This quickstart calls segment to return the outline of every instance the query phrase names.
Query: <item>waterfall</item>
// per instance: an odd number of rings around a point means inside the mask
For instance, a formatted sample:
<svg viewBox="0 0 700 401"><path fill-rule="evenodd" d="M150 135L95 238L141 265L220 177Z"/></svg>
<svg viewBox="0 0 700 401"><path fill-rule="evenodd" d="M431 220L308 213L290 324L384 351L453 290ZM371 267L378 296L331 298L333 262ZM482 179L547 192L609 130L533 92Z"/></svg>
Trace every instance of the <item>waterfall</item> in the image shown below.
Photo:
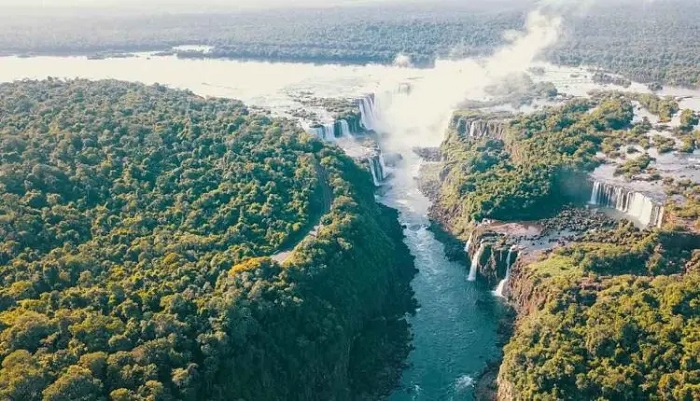
<svg viewBox="0 0 700 401"><path fill-rule="evenodd" d="M315 135L321 139L328 141L332 141L339 137L351 137L352 135L350 129L349 124L347 120L341 119L342 120L337 120L331 123L325 123L321 125L312 126L308 131L310 134Z"/></svg>
<svg viewBox="0 0 700 401"><path fill-rule="evenodd" d="M340 119L341 135L343 137L348 137L352 136L350 130L350 128L348 123L346 120L342 119L341 121Z"/></svg>
<svg viewBox="0 0 700 401"><path fill-rule="evenodd" d="M503 297L503 292L506 284L509 279L513 262L512 258L514 250L515 250L515 246L512 246L509 250L507 255L506 264L507 268L506 271L506 275L504 279L500 281L495 291L494 290L494 295L499 297Z"/></svg>
<svg viewBox="0 0 700 401"><path fill-rule="evenodd" d="M479 261L483 253L486 245L482 242L474 256L472 257L470 270L469 272L468 281L475 281L477 274L479 266Z"/></svg>
<svg viewBox="0 0 700 401"><path fill-rule="evenodd" d="M330 141L334 140L335 138L335 123L334 122L330 123L324 124L324 135L323 139Z"/></svg>
<svg viewBox="0 0 700 401"><path fill-rule="evenodd" d="M309 134L314 135L320 138L321 139L323 139L323 135L324 131L323 132L323 127L317 126L313 127L310 127L307 131Z"/></svg>
<svg viewBox="0 0 700 401"><path fill-rule="evenodd" d="M378 156L378 160L381 167L382 173L382 179L385 179L387 174L388 173L386 173L388 169L384 158L383 153L380 152Z"/></svg>
<svg viewBox="0 0 700 401"><path fill-rule="evenodd" d="M325 125L320 125L313 127L309 129L309 133L315 135L319 138L323 140L333 140L333 124L323 124Z"/></svg>
<svg viewBox="0 0 700 401"><path fill-rule="evenodd" d="M469 251L473 238L473 232L471 232L469 237L465 245L465 247L464 249L468 256L469 253Z"/></svg>
<svg viewBox="0 0 700 401"><path fill-rule="evenodd" d="M645 194L627 189L623 187L596 181L593 186L591 197L589 203L593 205L615 209L638 221L643 225L647 227L660 227L663 221L664 208Z"/></svg>
<svg viewBox="0 0 700 401"><path fill-rule="evenodd" d="M469 137L473 137L472 138L476 136L477 124L477 122L476 121L472 121L470 124L470 126Z"/></svg>
<svg viewBox="0 0 700 401"><path fill-rule="evenodd" d="M460 133L465 135L469 138L475 139L480 138L502 139L504 136L508 126L507 120L503 118L495 118L487 120L472 120L468 118L460 117L458 119L453 121Z"/></svg>
<svg viewBox="0 0 700 401"><path fill-rule="evenodd" d="M383 165L381 159L381 153L368 158L368 160L370 169L373 179L375 186L381 186L385 176Z"/></svg>
<svg viewBox="0 0 700 401"><path fill-rule="evenodd" d="M589 204L594 205L596 205L600 195L600 191L601 183L597 181L594 184L591 197Z"/></svg>
<svg viewBox="0 0 700 401"><path fill-rule="evenodd" d="M361 122L363 126L366 130L375 130L375 125L376 115L375 98L373 94L358 99L358 105L360 109L361 117Z"/></svg>

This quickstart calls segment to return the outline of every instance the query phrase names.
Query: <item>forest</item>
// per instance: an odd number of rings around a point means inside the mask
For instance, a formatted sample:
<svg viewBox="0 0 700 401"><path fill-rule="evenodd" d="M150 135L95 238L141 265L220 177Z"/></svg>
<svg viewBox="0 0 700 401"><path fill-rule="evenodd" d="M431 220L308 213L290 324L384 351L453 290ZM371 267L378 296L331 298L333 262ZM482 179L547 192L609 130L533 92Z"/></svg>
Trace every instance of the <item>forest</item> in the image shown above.
<svg viewBox="0 0 700 401"><path fill-rule="evenodd" d="M598 227L577 240L545 252L527 251L511 272L508 298L519 314L511 337L507 343L498 377L499 400L694 400L700 398L700 278L700 237L697 230L699 185L689 179L671 179L664 179L668 195L674 197L666 210L668 222L662 229L640 230L627 221L614 228ZM431 214L457 237L466 238L478 222L488 218L507 222L536 220L555 215L568 204L583 206L590 195L586 174L600 163L601 152L612 156L623 144L634 143L649 147L649 120L634 121L634 101L664 121L679 111L677 102L659 96L601 92L588 99L574 99L559 107L546 108L528 115L506 116L464 109L456 112L440 151L444 165L437 175L442 179ZM619 165L619 173L631 177L644 172L653 160L644 154ZM676 136L692 130L696 117L692 111L684 111ZM470 136L470 122L484 123L490 130L484 137Z"/></svg>
<svg viewBox="0 0 700 401"><path fill-rule="evenodd" d="M617 131L630 125L634 116L632 104L628 99L614 95L588 100L572 100L562 107L545 109L528 115L519 115L509 119L468 110L457 112L441 149L445 163L442 184L433 209L433 217L446 224L457 234L468 233L473 224L485 218L504 220L535 219L551 216L568 203L587 200L588 193L579 186L586 173L599 164L597 154L606 138L616 135ZM492 121L503 126L503 138L486 137L477 139L469 138L460 121L482 121Z"/></svg>
<svg viewBox="0 0 700 401"><path fill-rule="evenodd" d="M214 51L207 53L180 52L180 57L222 57L226 58L329 63L392 63L398 54L408 55L416 66L431 66L435 59L486 55L506 43L504 31L521 30L530 8L528 2L501 2L494 4L447 2L438 8L420 4L384 5L369 5L327 9L294 9L208 13L157 13L129 14L114 12L19 14L0 15L0 54L109 54L138 51L170 51L174 45L195 44L212 46ZM692 0L675 0L648 2L622 1L599 2L581 12L566 13L560 41L544 55L547 60L560 64L594 66L639 82L689 86L700 84L700 49L696 39L700 29L700 3ZM49 22L52 27L52 35L45 35L42 29Z"/></svg>
<svg viewBox="0 0 700 401"><path fill-rule="evenodd" d="M189 92L122 82L49 79L0 84L0 399L33 401L104 400L249 400L374 399L388 393L396 384L409 350L409 332L403 317L415 307L409 285L415 270L394 211L375 204L370 174L336 148L328 146L301 131L295 123L250 110L238 101L198 97ZM269 257L297 243L292 255L280 263ZM314 237L304 235L317 222L321 225Z"/></svg>
<svg viewBox="0 0 700 401"><path fill-rule="evenodd" d="M700 396L700 339L696 336L700 329L700 254L697 250L700 239L671 233L640 233L630 226L621 225L616 231L599 233L578 243L556 251L542 260L525 267L525 279L539 285L547 295L545 301L538 310L523 317L513 337L507 345L499 379L518 400L540 399L545 400L694 400Z"/></svg>

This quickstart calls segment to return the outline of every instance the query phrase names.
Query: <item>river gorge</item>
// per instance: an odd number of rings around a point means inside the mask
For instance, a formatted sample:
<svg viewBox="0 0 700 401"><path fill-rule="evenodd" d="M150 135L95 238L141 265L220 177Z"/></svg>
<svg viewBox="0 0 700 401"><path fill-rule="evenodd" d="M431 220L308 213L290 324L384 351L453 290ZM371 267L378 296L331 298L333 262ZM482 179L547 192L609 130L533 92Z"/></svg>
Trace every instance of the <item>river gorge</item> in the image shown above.
<svg viewBox="0 0 700 401"><path fill-rule="evenodd" d="M113 79L162 85L191 91L200 96L237 98L253 107L271 111L273 115L296 119L305 131L336 144L369 168L377 189L376 200L398 210L407 245L414 257L418 274L411 284L419 305L416 314L407 317L413 336L413 348L399 387L392 396L391 400L473 400L477 377L502 354L498 328L508 313L503 297L507 280L515 280L510 270L528 247L503 242L497 250L487 239L475 237L459 244L472 256L455 262L448 257L447 245L439 241L431 228L431 199L419 189L419 175L426 162L414 152L415 147L434 148L441 144L451 123L452 115L466 96L476 101L491 100L483 93L484 85L471 75L482 70L473 62L439 64L433 70L383 66L349 66L248 62L221 60L186 60L143 53L129 58L94 60L78 57L0 58L0 81L7 82L24 79L64 78ZM595 176L580 184L592 208L613 209L645 227L660 227L664 218L662 201L644 185L616 186ZM585 69L578 69L539 65L546 72L532 75L533 81L554 83L561 93L583 97L589 90L604 88L591 82ZM310 106L310 98L343 99L358 108L359 121L339 118L320 103ZM467 137L476 138L503 135L486 121L473 121L464 127ZM495 112L529 112L540 106L536 103L522 106L503 104L492 107ZM488 260L497 260L497 272L490 277L479 270ZM687 107L700 105L700 93L685 94ZM551 239L540 236L530 243L530 250L542 250L541 244ZM550 235L555 239L569 234L564 230L554 230ZM530 228L522 224L518 235L525 239ZM696 174L689 166L692 161L682 164L689 174ZM642 85L635 84L630 90L646 91ZM464 81L455 88L453 82Z"/></svg>

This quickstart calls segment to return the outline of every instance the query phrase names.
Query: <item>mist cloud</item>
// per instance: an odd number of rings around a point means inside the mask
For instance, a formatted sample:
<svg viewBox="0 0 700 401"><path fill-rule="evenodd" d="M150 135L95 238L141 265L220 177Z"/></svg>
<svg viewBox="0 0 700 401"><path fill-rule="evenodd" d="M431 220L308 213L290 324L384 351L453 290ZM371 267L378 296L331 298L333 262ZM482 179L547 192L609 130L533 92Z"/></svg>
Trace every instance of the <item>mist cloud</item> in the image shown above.
<svg viewBox="0 0 700 401"><path fill-rule="evenodd" d="M450 60L437 60L435 68L424 73L422 79L413 83L410 95L393 94L393 83L389 83L382 93L377 96L380 109L379 131L389 133L384 140L384 144L389 150L409 156L412 148L418 146L437 146L442 139L452 114L457 106L467 98L478 98L483 96L486 87L503 80L510 75L527 71L542 51L556 43L559 37L563 18L551 8L541 7L528 14L523 32L509 32L507 36L509 43L487 58L479 60L469 59L456 61Z"/></svg>

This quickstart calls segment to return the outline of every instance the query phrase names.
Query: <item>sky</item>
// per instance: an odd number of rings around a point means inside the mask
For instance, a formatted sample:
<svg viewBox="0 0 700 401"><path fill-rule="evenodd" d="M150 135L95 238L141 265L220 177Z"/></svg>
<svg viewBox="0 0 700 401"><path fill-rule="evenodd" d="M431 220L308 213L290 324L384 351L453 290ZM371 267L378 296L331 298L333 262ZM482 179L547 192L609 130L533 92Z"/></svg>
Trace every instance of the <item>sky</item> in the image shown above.
<svg viewBox="0 0 700 401"><path fill-rule="evenodd" d="M319 6L331 4L336 5L344 5L356 3L362 3L382 1L388 2L397 0L207 0L203 1L171 0L0 0L0 7L44 7L51 8L55 7L66 8L86 7L93 8L99 7L130 6L141 6L145 5L156 6L176 6L180 7L189 6L194 8L202 5L235 8L271 7L288 6L291 4L303 6Z"/></svg>
<svg viewBox="0 0 700 401"><path fill-rule="evenodd" d="M0 8L61 8L65 9L76 8L104 8L108 7L129 8L157 8L168 7L176 10L183 9L220 8L234 10L239 9L272 8L288 7L292 5L296 7L324 7L351 6L384 3L391 4L451 2L456 3L493 3L518 1L522 2L531 0L0 0Z"/></svg>

